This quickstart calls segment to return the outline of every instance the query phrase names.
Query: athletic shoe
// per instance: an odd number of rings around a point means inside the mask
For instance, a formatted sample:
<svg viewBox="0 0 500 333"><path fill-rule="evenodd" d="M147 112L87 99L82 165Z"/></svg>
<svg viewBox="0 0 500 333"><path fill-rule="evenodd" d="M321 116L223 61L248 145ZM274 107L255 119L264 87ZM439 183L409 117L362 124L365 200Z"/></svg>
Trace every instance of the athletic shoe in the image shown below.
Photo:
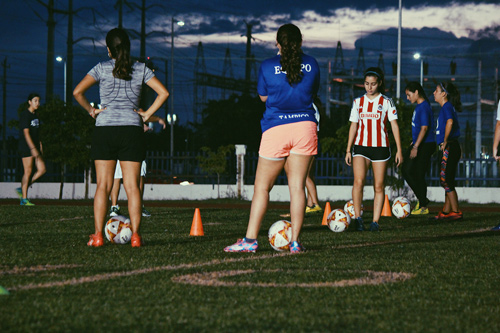
<svg viewBox="0 0 500 333"><path fill-rule="evenodd" d="M370 224L370 231L380 231L380 228L378 223L374 221Z"/></svg>
<svg viewBox="0 0 500 333"><path fill-rule="evenodd" d="M411 215L425 215L429 214L429 212L428 208L416 208L411 211Z"/></svg>
<svg viewBox="0 0 500 333"><path fill-rule="evenodd" d="M120 209L119 205L115 205L117 206L111 206L109 215L110 217L114 217L120 215L121 215Z"/></svg>
<svg viewBox="0 0 500 333"><path fill-rule="evenodd" d="M446 214L442 211L441 211L437 214L439 215L434 216L433 220L434 219L438 220L442 220L446 219L447 215L448 214Z"/></svg>
<svg viewBox="0 0 500 333"><path fill-rule="evenodd" d="M17 196L18 194L19 199L22 199L23 197L22 192L22 188L20 187L15 189Z"/></svg>
<svg viewBox="0 0 500 333"><path fill-rule="evenodd" d="M491 231L500 231L500 224L496 226L492 228L491 227Z"/></svg>
<svg viewBox="0 0 500 333"><path fill-rule="evenodd" d="M24 198L20 200L20 205L23 206L35 206L35 204L31 203L29 199L25 198Z"/></svg>
<svg viewBox="0 0 500 333"><path fill-rule="evenodd" d="M131 238L131 246L134 247L141 247L143 245L142 240L138 233L134 233Z"/></svg>
<svg viewBox="0 0 500 333"><path fill-rule="evenodd" d="M458 220L463 219L463 214L460 210L459 212L454 212L452 211L446 215L446 219L449 220Z"/></svg>
<svg viewBox="0 0 500 333"><path fill-rule="evenodd" d="M143 207L142 208L142 216L145 217L151 217L151 213Z"/></svg>
<svg viewBox="0 0 500 333"><path fill-rule="evenodd" d="M363 221L361 217L356 218L352 219L352 221L349 225L348 230L351 231L364 231L364 225Z"/></svg>
<svg viewBox="0 0 500 333"><path fill-rule="evenodd" d="M306 251L304 247L297 241L293 241L290 245L289 247L290 249L290 253L294 254L297 253L305 252Z"/></svg>
<svg viewBox="0 0 500 333"><path fill-rule="evenodd" d="M98 233L100 234L92 234L88 237L90 237L90 239L87 244L89 246L96 247L100 247L104 245L104 241L103 238L102 233Z"/></svg>
<svg viewBox="0 0 500 333"><path fill-rule="evenodd" d="M239 240L234 244L225 248L224 249L225 252L250 252L255 253L258 248L258 243L256 239L254 242L248 243L250 242L246 242L245 238L241 239L237 239Z"/></svg>
<svg viewBox="0 0 500 333"><path fill-rule="evenodd" d="M314 204L312 207L308 206L306 206L305 211L306 214L314 213L318 213L322 211L322 208L318 205Z"/></svg>
<svg viewBox="0 0 500 333"><path fill-rule="evenodd" d="M414 209L415 210L421 209L420 208L420 204L418 200L417 203Z"/></svg>

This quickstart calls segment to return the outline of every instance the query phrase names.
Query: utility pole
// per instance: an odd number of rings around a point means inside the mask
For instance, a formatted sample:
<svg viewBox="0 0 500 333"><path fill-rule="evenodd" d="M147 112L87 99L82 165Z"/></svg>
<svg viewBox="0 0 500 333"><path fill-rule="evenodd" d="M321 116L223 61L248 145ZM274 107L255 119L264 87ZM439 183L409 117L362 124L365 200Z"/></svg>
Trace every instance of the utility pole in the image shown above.
<svg viewBox="0 0 500 333"><path fill-rule="evenodd" d="M141 34L140 55L140 62L144 62L146 58L146 40L145 42L146 36L146 31L145 33L146 27L146 0L142 0L141 13Z"/></svg>
<svg viewBox="0 0 500 333"><path fill-rule="evenodd" d="M48 12L48 18L47 22L48 32L47 48L46 81L46 95L45 97L47 101L53 97L54 70L54 49L55 31L55 27L56 23L54 19L54 0L49 0L47 5L40 1L39 2L47 8Z"/></svg>
<svg viewBox="0 0 500 333"><path fill-rule="evenodd" d="M7 58L6 56L2 65L3 69L3 81L2 79L3 87L3 111L2 134L2 149L3 153L2 162L2 171L1 173L3 177L3 181L6 181L6 162L7 156L6 133L7 127L6 114L7 110L6 109L6 98L7 94L6 90L7 82L7 68L11 67L7 65Z"/></svg>
<svg viewBox="0 0 500 333"><path fill-rule="evenodd" d="M72 105L72 101L73 97L72 93L73 77L73 0L68 0L68 21L67 44L67 49L66 70L66 74L65 72L66 79L64 84L66 84L65 91L66 97L65 95L66 106Z"/></svg>
<svg viewBox="0 0 500 333"><path fill-rule="evenodd" d="M253 25L251 23L247 23L245 22L247 29L246 37L247 37L246 50L246 54L245 75L245 80L248 86L248 92L247 90L248 94L250 89L250 85L251 77L250 79L251 73L251 49L252 29Z"/></svg>

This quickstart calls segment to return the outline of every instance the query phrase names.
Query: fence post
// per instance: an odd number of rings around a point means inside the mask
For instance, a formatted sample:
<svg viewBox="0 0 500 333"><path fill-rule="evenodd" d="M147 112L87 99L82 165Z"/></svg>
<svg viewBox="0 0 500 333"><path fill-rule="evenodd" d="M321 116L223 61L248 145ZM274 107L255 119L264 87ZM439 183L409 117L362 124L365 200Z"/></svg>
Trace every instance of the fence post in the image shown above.
<svg viewBox="0 0 500 333"><path fill-rule="evenodd" d="M244 161L246 152L246 145L237 144L236 146L235 144L236 162L236 175L237 195L238 199L241 199L244 182L244 169L245 165Z"/></svg>

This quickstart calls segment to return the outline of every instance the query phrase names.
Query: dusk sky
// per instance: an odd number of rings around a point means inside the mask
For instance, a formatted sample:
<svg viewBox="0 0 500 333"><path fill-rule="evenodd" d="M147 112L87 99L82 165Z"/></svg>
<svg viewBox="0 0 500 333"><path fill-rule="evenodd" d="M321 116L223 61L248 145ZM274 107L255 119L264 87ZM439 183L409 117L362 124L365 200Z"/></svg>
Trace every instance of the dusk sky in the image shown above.
<svg viewBox="0 0 500 333"><path fill-rule="evenodd" d="M170 60L170 24L172 16L187 23L182 27L175 27L175 110L183 123L190 121L193 97L193 75L198 42L202 41L208 73L222 74L225 48L230 47L234 76L241 79L244 75L244 67L246 22L253 23L253 52L258 62L275 54L275 36L277 27L291 21L302 29L305 51L318 59L320 66L325 67L328 61L334 58L337 41L342 41L346 67L356 66L359 45L365 47L366 65L375 65L379 54L384 53L385 61L392 61L397 46L390 31L398 26L398 0L368 1L307 1L261 0L201 1L179 0L171 1L147 0L146 30L148 34L146 50L147 56ZM486 1L432 1L418 2L403 1L403 36L413 36L403 42L403 71L419 74L418 64L409 56L416 51L459 58L469 55L475 41L488 38L491 42L481 52L500 53L500 5L498 0ZM17 118L16 107L33 91L40 92L44 103L47 38L47 9L39 3L48 3L48 0L3 0L0 15L0 62L7 58L7 119ZM74 18L74 39L93 36L96 46L88 39L74 44L74 87L96 63L107 59L104 39L107 31L118 25L118 13L114 6L117 0L73 0L73 9L78 11ZM56 55L66 56L67 15L56 14ZM140 31L140 9L124 7L124 22L125 29ZM54 93L63 97L63 65L56 63L54 67ZM55 0L55 9L68 9L68 0ZM132 54L139 56L139 40L133 38ZM165 82L164 64L159 64L158 78ZM9 129L7 134L17 136L17 132ZM141 0L128 1L140 6Z"/></svg>

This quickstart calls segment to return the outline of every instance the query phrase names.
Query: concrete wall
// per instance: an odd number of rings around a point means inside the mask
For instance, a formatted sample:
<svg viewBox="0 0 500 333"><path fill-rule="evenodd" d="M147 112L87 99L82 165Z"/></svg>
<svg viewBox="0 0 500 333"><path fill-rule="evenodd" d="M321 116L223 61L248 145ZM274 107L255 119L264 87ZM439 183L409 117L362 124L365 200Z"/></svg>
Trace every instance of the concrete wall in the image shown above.
<svg viewBox="0 0 500 333"><path fill-rule="evenodd" d="M237 185L220 185L219 190L217 185L194 185L146 184L144 191L144 200L195 200L218 199L218 190L221 198L236 198ZM500 203L500 192L498 188L456 188L459 200L471 203ZM351 199L352 186L317 186L319 201L346 201ZM36 183L29 189L28 197L34 199L58 199L59 193L59 183ZM63 199L85 199L85 189L83 183L65 183L63 190ZM15 189L21 184L8 182L10 183L0 183L0 199L7 199L18 198ZM269 200L279 202L289 202L288 186L279 185L274 187ZM433 202L444 202L444 190L440 187L429 187L428 192L428 198ZM253 185L244 185L242 194L243 200L251 200L253 193ZM371 186L366 186L364 192L364 199L373 200L373 190ZM391 200L400 195L386 187L386 192ZM93 198L96 184L91 184L89 190L89 198ZM126 200L126 195L122 185L119 200ZM410 191L407 196L414 200L414 194Z"/></svg>

